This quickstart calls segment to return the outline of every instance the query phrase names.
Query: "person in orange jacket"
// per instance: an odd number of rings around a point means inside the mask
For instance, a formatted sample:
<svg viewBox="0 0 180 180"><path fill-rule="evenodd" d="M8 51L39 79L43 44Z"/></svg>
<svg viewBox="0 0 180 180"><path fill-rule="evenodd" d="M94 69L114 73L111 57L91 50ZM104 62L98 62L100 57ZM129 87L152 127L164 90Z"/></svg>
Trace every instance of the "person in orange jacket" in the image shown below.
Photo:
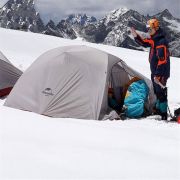
<svg viewBox="0 0 180 180"><path fill-rule="evenodd" d="M156 19L150 19L147 23L146 27L150 36L150 38L143 39L136 31L132 26L131 31L131 32L136 42L140 45L144 47L150 47L149 59L151 72L151 79L153 84L154 92L157 98L157 100L154 108L157 113L161 115L161 119L163 120L167 120L167 107L168 109L167 91L166 84L168 79L170 76L170 56L168 48L168 43L166 40L165 35L159 24L159 21Z"/></svg>

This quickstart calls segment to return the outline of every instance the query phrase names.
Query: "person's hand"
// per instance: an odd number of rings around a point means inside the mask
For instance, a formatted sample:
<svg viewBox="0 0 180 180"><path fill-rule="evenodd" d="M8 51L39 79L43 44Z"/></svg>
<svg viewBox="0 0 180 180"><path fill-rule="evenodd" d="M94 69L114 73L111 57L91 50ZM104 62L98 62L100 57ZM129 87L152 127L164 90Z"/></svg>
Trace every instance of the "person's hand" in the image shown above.
<svg viewBox="0 0 180 180"><path fill-rule="evenodd" d="M159 85L162 89L166 89L166 87L164 83L161 81L165 78L164 77L160 77L156 76L154 78L154 82Z"/></svg>
<svg viewBox="0 0 180 180"><path fill-rule="evenodd" d="M131 34L134 36L132 37L137 37L137 33L134 27L131 27Z"/></svg>
<svg viewBox="0 0 180 180"><path fill-rule="evenodd" d="M164 76L154 76L154 82L159 82L163 84L163 85L166 84L167 80Z"/></svg>
<svg viewBox="0 0 180 180"><path fill-rule="evenodd" d="M154 82L158 84L159 84L161 77L155 76L154 77Z"/></svg>

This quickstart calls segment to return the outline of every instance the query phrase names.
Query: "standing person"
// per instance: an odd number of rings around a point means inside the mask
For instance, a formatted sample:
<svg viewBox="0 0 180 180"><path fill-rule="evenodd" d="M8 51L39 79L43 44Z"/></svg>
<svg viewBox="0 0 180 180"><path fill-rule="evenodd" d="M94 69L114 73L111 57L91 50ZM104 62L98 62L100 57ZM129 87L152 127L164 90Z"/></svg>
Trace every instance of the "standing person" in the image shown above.
<svg viewBox="0 0 180 180"><path fill-rule="evenodd" d="M161 115L161 119L163 120L167 120L167 110L168 106L167 93L167 88L164 88L160 85L166 86L167 81L170 76L170 57L168 48L168 44L165 38L165 36L162 29L161 29L159 25L159 21L156 19L150 19L147 23L146 27L150 36L151 37L147 39L143 39L136 31L132 26L131 31L131 32L136 42L144 47L150 47L149 59L150 65L151 75L151 79L153 84L154 92L157 98L157 100L154 109L157 113Z"/></svg>

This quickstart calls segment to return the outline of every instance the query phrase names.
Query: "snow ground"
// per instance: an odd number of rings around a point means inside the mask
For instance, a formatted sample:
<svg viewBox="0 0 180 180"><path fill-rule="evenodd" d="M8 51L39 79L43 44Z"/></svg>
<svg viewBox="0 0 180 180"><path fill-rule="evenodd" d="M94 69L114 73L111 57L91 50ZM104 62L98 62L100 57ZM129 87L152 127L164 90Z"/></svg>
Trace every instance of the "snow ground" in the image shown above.
<svg viewBox="0 0 180 180"><path fill-rule="evenodd" d="M167 123L159 121L155 121L153 117L138 120L116 121L93 121L72 119L58 118L54 119L28 112L13 109L3 106L4 100L0 100L0 179L105 179L152 180L173 180L180 179L180 125L171 123ZM78 40L73 41L49 36L3 29L0 28L0 49L8 58L13 64L23 70L27 69L34 60L44 52L52 48L66 45L79 44L86 44L110 52L124 60L127 64L149 77L148 53L108 46L92 44ZM169 103L171 111L180 105L180 86L177 81L180 76L180 58L171 58L171 77L168 84L169 88Z"/></svg>

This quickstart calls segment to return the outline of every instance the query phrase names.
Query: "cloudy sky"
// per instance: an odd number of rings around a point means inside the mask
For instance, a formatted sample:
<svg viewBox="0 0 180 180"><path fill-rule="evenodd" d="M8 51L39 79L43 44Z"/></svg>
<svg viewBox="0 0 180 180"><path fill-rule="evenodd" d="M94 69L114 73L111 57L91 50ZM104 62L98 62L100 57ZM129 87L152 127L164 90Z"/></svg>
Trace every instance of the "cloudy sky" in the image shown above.
<svg viewBox="0 0 180 180"><path fill-rule="evenodd" d="M167 9L176 17L180 18L180 0L35 0L36 6L42 17L45 21L52 19L56 22L65 17L69 14L72 13L85 13L89 15L92 15L98 18L100 18L112 10L123 7L128 7L126 8L136 10L139 12L145 15L149 14L152 15L162 11L165 9ZM2 6L8 0L0 0L0 6Z"/></svg>

